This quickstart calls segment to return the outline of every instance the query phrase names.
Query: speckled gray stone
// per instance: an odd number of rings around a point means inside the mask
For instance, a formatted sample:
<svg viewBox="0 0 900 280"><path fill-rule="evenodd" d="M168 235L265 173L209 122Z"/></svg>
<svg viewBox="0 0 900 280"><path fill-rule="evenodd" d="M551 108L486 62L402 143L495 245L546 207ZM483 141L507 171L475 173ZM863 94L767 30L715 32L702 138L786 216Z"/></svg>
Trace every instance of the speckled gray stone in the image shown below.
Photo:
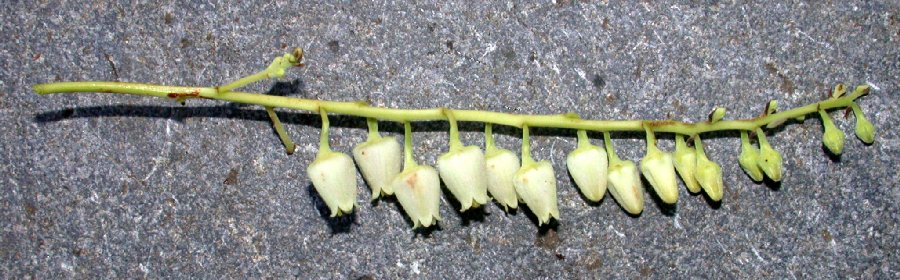
<svg viewBox="0 0 900 280"><path fill-rule="evenodd" d="M6 1L0 19L0 187L0 278L418 278L476 279L499 278L898 278L898 174L900 167L897 108L900 61L900 5L895 1L834 1L733 3L729 1L601 1L528 4L514 1L491 4L443 2L411 4L404 1L293 3L135 3ZM368 189L360 179L360 207L352 216L332 220L304 174L315 154L319 121L313 113L280 111L299 148L295 155L286 156L262 108L193 99L185 107L164 99L93 93L37 96L29 89L36 83L56 81L111 80L182 85L215 85L263 69L272 58L296 46L305 48L308 67L290 71L283 83L262 82L246 90L330 100L365 100L376 105L401 108L446 107L543 114L573 112L592 119L654 119L703 120L713 106L727 107L730 119L756 116L771 98L785 109L821 100L835 83L870 84L874 91L859 102L879 131L876 143L868 147L853 137L853 119L834 112L835 122L849 134L843 157L829 157L822 147L820 122L814 117L782 128L768 140L783 154L786 177L780 185L753 183L737 166L738 135L720 132L706 141L709 155L723 166L726 192L721 205L683 190L676 208L663 207L649 194L643 215L630 217L609 197L598 204L585 203L565 171L564 157L575 145L573 130L536 129L533 143L535 158L552 160L558 176L561 219L554 227L540 228L525 209L508 215L493 203L480 214L460 214L449 195L442 199L440 228L415 232L393 199L370 203ZM430 165L447 147L447 125L439 122L415 125L416 158ZM366 137L363 118L333 118L333 148L346 152ZM637 160L643 155L643 134L615 134L617 151L622 158ZM498 144L517 151L519 130L499 127ZM465 143L482 145L481 124L463 124ZM398 135L401 126L384 123L384 131ZM671 135L660 135L663 148L672 149Z"/></svg>

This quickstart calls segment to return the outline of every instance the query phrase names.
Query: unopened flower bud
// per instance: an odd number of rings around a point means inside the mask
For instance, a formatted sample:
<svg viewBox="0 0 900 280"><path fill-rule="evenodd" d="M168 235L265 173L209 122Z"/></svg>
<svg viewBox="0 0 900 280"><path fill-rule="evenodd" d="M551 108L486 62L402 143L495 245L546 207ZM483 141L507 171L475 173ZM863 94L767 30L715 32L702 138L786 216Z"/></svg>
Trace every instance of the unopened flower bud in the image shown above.
<svg viewBox="0 0 900 280"><path fill-rule="evenodd" d="M856 124L855 133L858 138L862 141L867 144L871 144L874 142L875 134L875 130L874 126L871 122L867 120L862 111L856 103L852 103L851 107L854 113L856 120Z"/></svg>
<svg viewBox="0 0 900 280"><path fill-rule="evenodd" d="M836 155L841 155L844 144L844 140L845 136L842 130L841 130L835 126L830 117L825 110L818 110L822 120L824 129L823 140L823 144L828 148L830 152Z"/></svg>
<svg viewBox="0 0 900 280"><path fill-rule="evenodd" d="M656 141L652 131L647 128L647 153L641 161L641 171L646 179L651 185L659 197L664 203L673 204L677 202L678 196L678 191L674 166L672 154L659 150L656 146Z"/></svg>
<svg viewBox="0 0 900 280"><path fill-rule="evenodd" d="M551 217L555 219L559 219L559 212L557 204L556 180L553 168L549 161L525 163L520 170L516 172L514 179L514 184L517 194L537 218L540 225L549 222Z"/></svg>
<svg viewBox="0 0 900 280"><path fill-rule="evenodd" d="M367 141L356 146L353 150L353 156L365 180L372 190L372 199L376 199L382 195L389 195L393 194L393 189L391 183L395 176L400 173L402 160L401 146L395 137L378 137Z"/></svg>
<svg viewBox="0 0 900 280"><path fill-rule="evenodd" d="M307 167L307 172L317 192L330 210L332 217L351 212L354 206L357 195L357 182L355 174L355 170L352 159L347 154L336 152L321 152L312 163Z"/></svg>
<svg viewBox="0 0 900 280"><path fill-rule="evenodd" d="M626 212L636 215L641 213L643 209L643 201L642 186L638 171L633 161L628 160L624 161L620 161L610 164L609 169L608 177L610 185L609 192L613 197Z"/></svg>
<svg viewBox="0 0 900 280"><path fill-rule="evenodd" d="M417 166L407 167L404 171L394 178L392 184L395 196L407 215L414 222L414 228L423 227L428 227L435 224L441 219L439 211L440 197L440 180L437 171L432 167L425 165L415 165Z"/></svg>
<svg viewBox="0 0 900 280"><path fill-rule="evenodd" d="M758 142L760 149L759 160L757 161L757 165L765 174L768 177L774 181L780 181L782 177L782 156L770 146L765 137L764 133L761 129L757 129Z"/></svg>
<svg viewBox="0 0 900 280"><path fill-rule="evenodd" d="M742 150L739 156L739 164L744 171L750 176L752 180L759 182L763 180L764 176L762 171L759 167L758 164L760 153L758 149L749 142L749 138L746 131L741 131Z"/></svg>
<svg viewBox="0 0 900 280"><path fill-rule="evenodd" d="M700 139L698 135L695 139L695 148L697 151L697 172L695 176L701 187L707 194L712 201L719 201L723 198L724 186L721 167L716 163L710 160L706 155Z"/></svg>
<svg viewBox="0 0 900 280"><path fill-rule="evenodd" d="M696 156L696 150L687 146L683 135L676 135L676 146L674 156L674 165L680 176L685 184L686 188L692 193L696 193L702 190L695 177L697 157Z"/></svg>
<svg viewBox="0 0 900 280"><path fill-rule="evenodd" d="M607 189L607 175L608 161L606 151L601 147L590 144L589 140L586 135L579 131L579 140L578 147L567 155L566 165L569 172L582 194L590 201L596 202L601 200L605 194ZM582 133L585 137L582 139Z"/></svg>
<svg viewBox="0 0 900 280"><path fill-rule="evenodd" d="M484 156L480 148L475 146L466 146L456 149L452 149L438 158L438 169L441 177L447 187L461 205L460 211L464 211L474 207L488 203L487 190L487 185L486 164Z"/></svg>
<svg viewBox="0 0 900 280"><path fill-rule="evenodd" d="M518 205L518 199L513 182L513 180L516 173L520 168L519 158L511 151L504 149L494 149L486 154L487 188L492 197L499 203L505 207L515 209Z"/></svg>

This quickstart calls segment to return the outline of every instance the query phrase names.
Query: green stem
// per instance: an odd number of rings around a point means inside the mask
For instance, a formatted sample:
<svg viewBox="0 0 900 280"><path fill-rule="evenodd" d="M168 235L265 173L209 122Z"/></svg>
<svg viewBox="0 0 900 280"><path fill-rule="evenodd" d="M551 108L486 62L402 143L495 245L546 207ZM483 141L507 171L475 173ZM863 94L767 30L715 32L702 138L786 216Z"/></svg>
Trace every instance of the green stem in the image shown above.
<svg viewBox="0 0 900 280"><path fill-rule="evenodd" d="M698 158L706 158L705 151L703 146L702 141L698 134L693 136L694 140L694 144Z"/></svg>
<svg viewBox="0 0 900 280"><path fill-rule="evenodd" d="M217 87L220 93L228 92L236 88L261 80L270 78L270 69L265 69L267 70L260 71L249 76L244 77L235 81L222 86Z"/></svg>
<svg viewBox="0 0 900 280"><path fill-rule="evenodd" d="M322 128L321 127L319 150L317 154L317 157L325 155L332 152L329 142L329 127L330 125L326 110L324 109L320 109L319 112L321 116Z"/></svg>
<svg viewBox="0 0 900 280"><path fill-rule="evenodd" d="M756 133L758 137L758 144L760 148L763 148L765 146L769 146L769 144L767 141L765 133L761 128L757 128L756 131Z"/></svg>
<svg viewBox="0 0 900 280"><path fill-rule="evenodd" d="M371 141L380 139L381 135L379 134L378 123L377 119L373 118L367 118L367 122L369 133L368 131L367 141Z"/></svg>
<svg viewBox="0 0 900 280"><path fill-rule="evenodd" d="M286 149L287 154L292 154L295 150L296 146L287 133L279 119L276 113L272 107L265 107L268 114L273 123L273 126Z"/></svg>
<svg viewBox="0 0 900 280"><path fill-rule="evenodd" d="M450 152L457 151L463 148L463 145L460 139L458 125L453 113L451 110L442 110L448 121L450 126L449 137L449 146L450 144L449 150Z"/></svg>
<svg viewBox="0 0 900 280"><path fill-rule="evenodd" d="M411 122L404 122L404 158L405 156L404 170L408 170L418 165L415 161L413 157L413 148L412 137Z"/></svg>
<svg viewBox="0 0 900 280"><path fill-rule="evenodd" d="M609 160L609 165L613 165L619 162L621 162L621 160L617 155L612 142L609 132L605 132L603 133L604 139L604 144L605 144Z"/></svg>
<svg viewBox="0 0 900 280"><path fill-rule="evenodd" d="M528 125L522 125L522 144L521 148L522 166L525 166L534 163L531 153L530 144L530 134Z"/></svg>
<svg viewBox="0 0 900 280"><path fill-rule="evenodd" d="M867 92L858 90L851 94L839 98L826 100L789 110L750 119L721 121L713 123L704 122L690 123L668 120L587 120L572 118L564 114L542 115L515 114L475 110L462 110L435 108L429 109L395 109L371 106L357 102L344 102L307 99L240 92L227 92L219 93L215 88L205 87L186 87L114 82L61 82L35 85L33 90L39 94L71 92L100 92L129 94L160 97L178 100L201 98L272 107L311 111L325 109L332 113L400 122L447 120L447 112L452 113L456 120L498 124L522 128L526 123L533 127L544 127L578 129L594 131L642 131L649 127L658 132L691 135L705 132L731 130L753 130L773 122L807 115L816 112L820 109L827 110L847 107Z"/></svg>
<svg viewBox="0 0 900 280"><path fill-rule="evenodd" d="M654 132L649 128L651 127L645 127L645 133L646 137L647 147L646 149L648 154L653 150L657 150L656 144L656 140Z"/></svg>
<svg viewBox="0 0 900 280"><path fill-rule="evenodd" d="M748 146L752 146L749 139L748 132L746 131L741 131L740 134L742 146L742 148L747 149Z"/></svg>
<svg viewBox="0 0 900 280"><path fill-rule="evenodd" d="M590 140L587 134L587 131L582 129L577 131L577 140L578 138L577 147L579 148L584 147L588 147L591 145Z"/></svg>
<svg viewBox="0 0 900 280"><path fill-rule="evenodd" d="M487 154L489 154L494 151L497 150L494 140L492 130L492 124L488 123L485 123L485 149Z"/></svg>

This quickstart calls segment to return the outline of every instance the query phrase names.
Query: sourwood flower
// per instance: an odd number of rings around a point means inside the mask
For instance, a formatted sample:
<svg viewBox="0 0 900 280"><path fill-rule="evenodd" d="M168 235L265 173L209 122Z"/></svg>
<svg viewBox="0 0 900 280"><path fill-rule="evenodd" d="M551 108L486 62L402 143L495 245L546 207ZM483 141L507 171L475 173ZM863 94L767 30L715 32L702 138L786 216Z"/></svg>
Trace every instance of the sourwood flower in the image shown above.
<svg viewBox="0 0 900 280"><path fill-rule="evenodd" d="M763 180L764 176L762 171L758 165L760 155L760 151L750 143L747 131L741 131L741 145L742 149L739 158L739 164L752 180L759 182Z"/></svg>
<svg viewBox="0 0 900 280"><path fill-rule="evenodd" d="M372 191L372 200L376 199L382 195L393 195L392 180L401 172L402 158L401 146L395 137L384 137L380 136L377 130L377 123L373 124L376 120L370 119L370 131L368 140L354 147L353 152L353 156L360 171Z"/></svg>
<svg viewBox="0 0 900 280"><path fill-rule="evenodd" d="M557 204L556 182L555 173L552 166L549 161L544 160L536 163L531 156L530 147L529 130L527 125L523 126L522 149L522 166L516 173L513 181L516 192L521 201L526 204L532 213L537 217L539 225L549 223L551 217L555 219L559 219L559 212Z"/></svg>
<svg viewBox="0 0 900 280"><path fill-rule="evenodd" d="M871 144L874 142L875 134L875 130L874 126L871 122L867 120L859 106L855 102L851 105L856 121L855 134L860 140L867 144Z"/></svg>
<svg viewBox="0 0 900 280"><path fill-rule="evenodd" d="M585 130L578 130L578 144L577 148L568 154L566 160L567 169L581 192L588 200L596 202L601 200L605 194L607 189L607 178L608 164L607 153L602 147L596 146L591 144Z"/></svg>
<svg viewBox="0 0 900 280"><path fill-rule="evenodd" d="M673 157L670 153L661 151L656 145L656 140L653 132L648 128L646 129L647 145L647 152L645 156L641 161L641 171L647 180L651 185L663 203L672 204L676 204L678 197L678 191Z"/></svg>
<svg viewBox="0 0 900 280"><path fill-rule="evenodd" d="M519 158L511 151L504 149L489 149L486 153L487 188L492 197L500 204L506 208L512 208L514 209L518 207L518 199L513 182L513 180L516 173L520 168Z"/></svg>
<svg viewBox="0 0 900 280"><path fill-rule="evenodd" d="M824 129L823 140L822 138L823 143L828 149L832 153L836 155L840 155L843 149L845 136L844 132L835 126L830 117L825 110L820 110L818 111L822 121Z"/></svg>
<svg viewBox="0 0 900 280"><path fill-rule="evenodd" d="M455 148L451 144L451 150L438 158L438 169L441 177L449 190L460 203L461 207L460 211L464 211L474 207L478 207L488 202L486 164L485 158L480 148L476 146L459 147Z"/></svg>
<svg viewBox="0 0 900 280"><path fill-rule="evenodd" d="M701 187L713 201L719 201L723 198L724 186L721 167L716 163L710 160L706 155L699 135L694 137L695 148L697 151L697 172L695 176Z"/></svg>
<svg viewBox="0 0 900 280"><path fill-rule="evenodd" d="M391 184L394 190L394 194L404 211L414 224L414 228L432 226L442 219L439 212L440 196L440 181L438 173L434 168L430 166L417 164L413 158L412 153L412 137L411 126L409 122L404 122L405 131L404 142L404 170L394 178Z"/></svg>
<svg viewBox="0 0 900 280"><path fill-rule="evenodd" d="M322 121L322 131L320 137L320 143L319 150L315 159L307 168L307 173L311 180L315 189L330 210L332 218L346 213L350 213L355 205L355 201L357 196L357 188L356 171L352 159L346 154L332 151L329 144L328 137L329 124L327 114L324 110L320 110Z"/></svg>
<svg viewBox="0 0 900 280"><path fill-rule="evenodd" d="M701 191L701 188L695 176L696 172L696 166L697 160L696 151L694 148L688 147L683 135L677 134L675 137L676 141L674 159L674 165L686 187L691 193L697 193Z"/></svg>
<svg viewBox="0 0 900 280"><path fill-rule="evenodd" d="M761 170L765 173L765 175L774 181L780 181L782 177L782 156L775 150L771 146L767 141L764 132L759 127L756 131L758 138L758 143L760 147L760 155L757 164Z"/></svg>
<svg viewBox="0 0 900 280"><path fill-rule="evenodd" d="M604 136L609 162L608 172L609 192L618 203L626 212L636 215L642 213L644 201L643 200L642 185L637 168L633 161L619 159L614 149L608 132L604 132Z"/></svg>

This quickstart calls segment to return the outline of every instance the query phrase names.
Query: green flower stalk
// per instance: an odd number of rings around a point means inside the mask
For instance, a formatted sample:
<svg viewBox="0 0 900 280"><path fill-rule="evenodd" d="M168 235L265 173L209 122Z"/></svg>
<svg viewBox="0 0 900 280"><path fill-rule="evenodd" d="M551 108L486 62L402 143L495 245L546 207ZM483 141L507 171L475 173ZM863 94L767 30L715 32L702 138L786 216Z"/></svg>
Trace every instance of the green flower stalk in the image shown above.
<svg viewBox="0 0 900 280"><path fill-rule="evenodd" d="M855 102L850 104L856 120L856 124L855 133L858 138L866 144L872 144L875 139L875 129L873 124L867 120L859 106Z"/></svg>
<svg viewBox="0 0 900 280"><path fill-rule="evenodd" d="M347 154L331 151L328 138L329 123L326 111L321 109L322 127L319 150L315 160L308 166L307 173L312 182L315 189L330 210L333 217L352 212L357 196L357 188L356 171L352 159Z"/></svg>
<svg viewBox="0 0 900 280"><path fill-rule="evenodd" d="M367 121L369 128L368 140L354 147L353 152L353 156L362 175L372 191L372 200L376 199L383 195L393 195L393 190L391 184L392 180L401 172L402 160L401 146L395 137L382 137L378 131L378 124L376 119L370 118Z"/></svg>
<svg viewBox="0 0 900 280"><path fill-rule="evenodd" d="M757 165L765 174L769 178L776 182L782 180L782 156L770 146L762 129L757 128L756 133L758 137L758 143L760 147L760 154L758 162L757 160Z"/></svg>
<svg viewBox="0 0 900 280"><path fill-rule="evenodd" d="M686 187L691 193L697 193L701 191L701 188L695 176L696 172L697 156L696 149L688 147L683 134L676 134L675 137L676 142L675 146L674 165Z"/></svg>
<svg viewBox="0 0 900 280"><path fill-rule="evenodd" d="M661 151L656 145L656 139L654 134L648 127L646 130L647 151L645 156L641 161L641 171L647 180L651 185L659 197L664 203L671 204L675 204L678 199L678 189L676 179L673 156L669 153Z"/></svg>
<svg viewBox="0 0 900 280"><path fill-rule="evenodd" d="M823 140L823 144L828 148L830 152L836 155L840 155L843 149L845 136L842 130L841 130L835 126L830 117L825 110L820 110L818 111L822 121L824 129Z"/></svg>
<svg viewBox="0 0 900 280"><path fill-rule="evenodd" d="M739 164L741 167L753 181L760 182L764 179L764 175L758 164L760 155L760 151L750 143L749 137L747 131L740 131L741 143L741 152L739 156Z"/></svg>
<svg viewBox="0 0 900 280"><path fill-rule="evenodd" d="M642 189L642 185L637 168L633 161L627 160L622 160L617 156L608 132L604 132L604 140L606 147L609 161L608 178L610 184L609 188L609 192L622 208L627 212L634 215L638 215L642 212L644 203Z"/></svg>
<svg viewBox="0 0 900 280"><path fill-rule="evenodd" d="M596 202L601 200L605 194L607 189L607 172L608 164L607 153L602 147L596 146L591 144L586 132L580 129L577 133L578 141L577 148L567 155L566 165L569 172L582 194L590 201Z"/></svg>
<svg viewBox="0 0 900 280"><path fill-rule="evenodd" d="M489 199L487 195L487 184L486 163L484 155L479 147L475 146L463 146L459 138L457 123L451 112L446 112L450 125L450 146L449 151L438 158L438 169L441 177L448 188L461 205L460 211L464 211L487 203Z"/></svg>
<svg viewBox="0 0 900 280"><path fill-rule="evenodd" d="M694 135L694 143L697 154L697 171L695 176L700 185L712 201L719 201L723 198L724 186L721 167L716 163L710 160L706 155L699 135Z"/></svg>
<svg viewBox="0 0 900 280"><path fill-rule="evenodd" d="M511 150L497 148L494 142L491 123L485 124L485 141L486 151L485 158L488 183L487 188L491 196L508 211L510 207L515 210L518 206L518 198L513 181L516 173L521 167L517 156Z"/></svg>
<svg viewBox="0 0 900 280"><path fill-rule="evenodd" d="M776 113L777 102L773 100L767 104L765 112L758 117L738 120L724 120L725 108L718 108L711 113L709 121L692 123L669 120L597 120L581 119L569 114L538 115L440 108L410 109L376 107L366 103L308 99L233 91L247 84L266 79L283 77L287 69L302 66L303 51L295 48L294 52L277 57L266 69L221 86L207 87L174 86L98 81L49 83L34 85L37 94L72 92L96 92L129 94L165 98L184 104L186 100L199 98L262 106L268 112L277 133L289 154L295 147L277 116L275 108L320 112L323 119L320 149L314 161L307 169L307 174L333 216L349 212L356 206L356 182L353 161L348 155L333 151L329 148L327 113L369 118L369 139L353 148L353 157L375 198L393 193L416 227L428 227L439 222L440 182L441 177L455 198L460 201L463 210L486 203L488 191L504 208L516 208L519 202L526 203L542 224L559 217L554 170L549 161L534 162L530 153L529 126L578 130L579 147L567 156L567 168L581 191L588 200L601 200L605 187L621 207L631 214L642 213L643 203L640 176L634 162L618 159L609 136L610 132L647 132L647 154L641 162L641 169L663 201L669 203L677 202L677 189L673 187L673 166L690 192L704 191L714 200L722 199L723 183L721 167L706 156L699 135L706 132L741 131L742 147L739 163L752 179L758 181L764 175L776 181L782 179L782 156L769 145L762 128L776 128L791 119L802 119L811 114L819 113L825 127L823 143L832 153L842 153L844 135L831 121L826 111L849 108L856 114L856 136L869 145L875 140L875 127L864 116L855 100L869 92L869 87L863 84L848 94L844 85L837 85L829 99ZM431 166L417 164L412 157L411 121L450 121L450 150L439 158L440 173ZM491 124L523 128L522 163L511 151L494 147ZM473 146L463 146L458 137L456 121L485 123L486 153ZM377 131L377 120L404 123L404 166L401 171L399 145L394 137L381 137ZM674 133L676 142L674 156L658 150L654 133ZM606 150L591 145L585 136L588 131L604 132ZM748 131L755 131L758 137L758 150L749 143ZM694 147L690 148L683 137L693 135Z"/></svg>
<svg viewBox="0 0 900 280"><path fill-rule="evenodd" d="M394 178L391 185L393 186L395 196L407 215L413 222L414 228L423 227L429 227L436 224L441 218L439 210L440 200L440 181L438 173L433 167L416 163L412 155L412 137L411 126L408 122L404 124L405 130L404 153L405 159L403 171Z"/></svg>
<svg viewBox="0 0 900 280"><path fill-rule="evenodd" d="M559 218L559 212L557 204L557 191L555 174L552 165L549 161L543 160L537 163L531 158L529 131L528 126L524 124L523 129L522 146L522 166L516 173L514 177L514 186L518 196L537 218L539 225L549 223L551 217L558 220Z"/></svg>

